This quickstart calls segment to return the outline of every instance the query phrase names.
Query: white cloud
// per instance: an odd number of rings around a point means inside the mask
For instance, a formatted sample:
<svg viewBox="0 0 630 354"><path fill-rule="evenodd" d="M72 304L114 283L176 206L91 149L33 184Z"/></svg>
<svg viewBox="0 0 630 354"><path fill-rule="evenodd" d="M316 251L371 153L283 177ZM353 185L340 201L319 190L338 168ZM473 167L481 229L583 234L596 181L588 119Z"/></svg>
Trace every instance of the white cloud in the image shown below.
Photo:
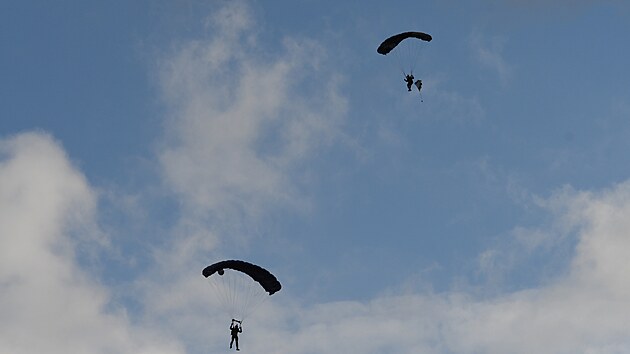
<svg viewBox="0 0 630 354"><path fill-rule="evenodd" d="M178 46L177 50L162 61L160 74L164 99L169 105L171 114L167 126L167 141L159 154L167 184L179 195L188 209L216 215L235 213L250 216L258 216L271 205L285 205L298 206L303 203L300 192L300 167L318 147L325 146L336 138L338 126L345 112L346 100L337 93L338 77L320 64L326 60L325 49L316 42L305 38L287 38L273 50L258 45L256 38L257 29L249 9L240 2L228 3L208 25L216 29L210 38L191 41ZM225 18L235 18L239 21L229 21Z"/></svg>
<svg viewBox="0 0 630 354"><path fill-rule="evenodd" d="M610 348L618 348L611 352L630 353L630 331L627 320L630 314L630 287L626 279L630 264L626 252L630 247L630 183L626 182L601 193L575 192L565 188L544 203L566 230L573 229L577 238L575 253L567 274L544 286L510 294L494 299L466 304L470 318L462 323L466 332L473 335L461 344L461 352L506 353L523 353L544 352L555 353L604 352ZM461 342L452 337L453 343Z"/></svg>
<svg viewBox="0 0 630 354"><path fill-rule="evenodd" d="M16 354L52 353L182 353L178 346L144 330L131 327L123 309L107 310L110 296L107 290L77 263L78 247L85 249L104 246L100 234L93 223L97 197L84 178L68 160L60 146L47 135L32 133L20 135L0 141L0 352Z"/></svg>

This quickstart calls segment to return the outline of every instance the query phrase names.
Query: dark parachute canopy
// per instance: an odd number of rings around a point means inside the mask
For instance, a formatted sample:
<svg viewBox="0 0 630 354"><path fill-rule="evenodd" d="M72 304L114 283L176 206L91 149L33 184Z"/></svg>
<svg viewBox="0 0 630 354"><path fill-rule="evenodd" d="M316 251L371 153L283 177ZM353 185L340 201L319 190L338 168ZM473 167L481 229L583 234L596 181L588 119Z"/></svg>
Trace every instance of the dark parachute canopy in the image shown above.
<svg viewBox="0 0 630 354"><path fill-rule="evenodd" d="M241 260L225 260L210 265L203 269L202 274L207 280L213 291L212 301L215 301L215 305L222 309L233 319L237 319L242 321L251 314L272 295L281 289L281 284L274 275L267 270L257 265Z"/></svg>
<svg viewBox="0 0 630 354"><path fill-rule="evenodd" d="M220 276L223 276L225 269L230 269L244 273L260 284L270 296L281 289L281 285L275 276L265 269L257 265L239 260L224 260L208 266L202 270L203 276L207 278L216 273Z"/></svg>
<svg viewBox="0 0 630 354"><path fill-rule="evenodd" d="M410 38L414 38L429 42L432 40L431 35L421 32L415 32L411 31L409 32L405 32L394 35L388 38L381 43L378 48L377 51L379 54L386 55L390 52L404 40Z"/></svg>

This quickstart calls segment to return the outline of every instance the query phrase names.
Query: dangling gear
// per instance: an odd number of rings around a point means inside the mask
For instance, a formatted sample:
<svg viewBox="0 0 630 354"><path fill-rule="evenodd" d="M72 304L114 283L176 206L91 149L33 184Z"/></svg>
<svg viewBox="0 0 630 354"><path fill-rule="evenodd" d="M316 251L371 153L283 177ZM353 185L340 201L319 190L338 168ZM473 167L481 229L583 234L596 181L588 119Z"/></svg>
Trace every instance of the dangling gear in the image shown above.
<svg viewBox="0 0 630 354"><path fill-rule="evenodd" d="M415 85L420 93L422 86L422 80L419 80L415 81L414 85Z"/></svg>

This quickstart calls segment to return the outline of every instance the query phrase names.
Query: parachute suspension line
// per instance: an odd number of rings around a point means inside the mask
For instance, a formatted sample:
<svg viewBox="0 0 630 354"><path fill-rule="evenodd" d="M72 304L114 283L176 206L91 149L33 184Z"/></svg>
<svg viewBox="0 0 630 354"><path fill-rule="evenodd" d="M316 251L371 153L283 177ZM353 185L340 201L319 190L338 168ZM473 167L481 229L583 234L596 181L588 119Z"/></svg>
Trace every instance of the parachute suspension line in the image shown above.
<svg viewBox="0 0 630 354"><path fill-rule="evenodd" d="M408 74L414 75L414 69L418 68L419 59L423 50L422 45L418 45L418 43L406 41L402 41L397 47L397 48L388 53L388 56L391 56L396 65L405 77Z"/></svg>
<svg viewBox="0 0 630 354"><path fill-rule="evenodd" d="M268 297L268 294L260 288L259 284L250 281L243 284L244 285L243 290L244 290L242 302L242 309L239 314L242 320L248 317L253 311L256 308Z"/></svg>
<svg viewBox="0 0 630 354"><path fill-rule="evenodd" d="M229 293L229 289L226 285L223 276L218 275L212 278L207 278L208 282L212 287L217 295L219 302L225 306L231 307L231 303L230 299L231 297ZM216 277L221 277L221 280L220 280Z"/></svg>
<svg viewBox="0 0 630 354"><path fill-rule="evenodd" d="M230 316L234 315L236 310L235 306L234 295L234 288L231 284L233 283L233 279L230 273L226 272L220 279L220 287L224 294L224 303L228 312L229 312Z"/></svg>
<svg viewBox="0 0 630 354"><path fill-rule="evenodd" d="M226 269L224 275L215 274L207 279L218 296L220 303L224 304L226 313L231 317L242 321L246 318L260 305L265 302L269 297L268 293L261 288L259 284L251 279L246 275L240 275Z"/></svg>
<svg viewBox="0 0 630 354"><path fill-rule="evenodd" d="M237 278L232 272L226 271L224 275L217 274L212 277L209 277L208 280L218 296L220 303L224 305L224 309L230 316L234 317L238 315L239 310L237 305L238 303L238 295Z"/></svg>
<svg viewBox="0 0 630 354"><path fill-rule="evenodd" d="M399 69L403 74L404 78L407 74L407 69L405 64L404 66L403 54L400 53L400 51L393 51L393 52L389 54L394 57L394 61Z"/></svg>
<svg viewBox="0 0 630 354"><path fill-rule="evenodd" d="M245 306L242 314L243 318L249 317L249 315L263 303L269 299L270 295L259 286L259 284L252 282L249 283L249 291L248 300Z"/></svg>
<svg viewBox="0 0 630 354"><path fill-rule="evenodd" d="M402 65L404 68L404 70L409 72L409 74L413 75L413 70L415 67L415 59L416 49L418 49L418 46L411 42L404 41L398 45L403 48L400 48L398 56L401 58Z"/></svg>
<svg viewBox="0 0 630 354"><path fill-rule="evenodd" d="M406 54L407 62L405 63L409 69L412 76L413 74L413 53L412 46L407 44L409 44L409 42L405 41L405 42L400 44L403 46L407 53Z"/></svg>
<svg viewBox="0 0 630 354"><path fill-rule="evenodd" d="M399 59L399 64L406 76L408 74L413 75L416 73L414 72L417 67L417 59L420 51L418 47L413 45L413 43L402 43L399 51L396 51L396 54Z"/></svg>
<svg viewBox="0 0 630 354"><path fill-rule="evenodd" d="M242 303L240 300L240 291L239 293L240 285L240 278L242 278L230 271L230 275L231 275L229 279L230 283L229 285L231 290L231 305L230 303L231 310L231 315L234 319L234 317L239 317L240 313L239 314L240 310L237 305Z"/></svg>
<svg viewBox="0 0 630 354"><path fill-rule="evenodd" d="M234 295L233 286L231 285L233 281L231 275L229 271L225 271L225 274L221 278L222 286L226 291L226 300L225 305L229 315L233 317L235 314Z"/></svg>
<svg viewBox="0 0 630 354"><path fill-rule="evenodd" d="M238 314L242 317L241 320L245 318L245 317L249 315L249 310L251 306L252 299L255 294L255 290L254 286L258 287L258 284L255 283L250 281L244 289L243 300L242 305L243 303L243 308L240 314Z"/></svg>
<svg viewBox="0 0 630 354"><path fill-rule="evenodd" d="M238 305L243 303L240 298L242 294L239 290L242 286L242 280L243 276L240 276L231 271L230 272L230 277L228 278L230 282L229 286L231 291L230 295L231 305L230 303L231 311L231 318L240 317L241 310Z"/></svg>

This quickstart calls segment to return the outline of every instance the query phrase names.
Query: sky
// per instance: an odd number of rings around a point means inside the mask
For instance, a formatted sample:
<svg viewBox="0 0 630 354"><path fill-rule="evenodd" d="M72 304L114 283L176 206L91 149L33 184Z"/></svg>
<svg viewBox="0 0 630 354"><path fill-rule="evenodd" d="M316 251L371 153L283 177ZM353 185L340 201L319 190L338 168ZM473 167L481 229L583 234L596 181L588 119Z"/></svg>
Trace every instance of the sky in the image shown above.
<svg viewBox="0 0 630 354"><path fill-rule="evenodd" d="M284 286L243 323L241 352L272 353L515 353L630 353L630 257L630 85L629 56L630 6L623 1L557 0L340 1L318 0L18 1L0 2L0 353L60 353L198 354L228 352L229 320L200 270L222 259L241 259L265 266ZM417 42L414 75L423 81L422 94L407 92L397 57L375 53L379 44L392 34L412 30L432 34L432 42Z"/></svg>

